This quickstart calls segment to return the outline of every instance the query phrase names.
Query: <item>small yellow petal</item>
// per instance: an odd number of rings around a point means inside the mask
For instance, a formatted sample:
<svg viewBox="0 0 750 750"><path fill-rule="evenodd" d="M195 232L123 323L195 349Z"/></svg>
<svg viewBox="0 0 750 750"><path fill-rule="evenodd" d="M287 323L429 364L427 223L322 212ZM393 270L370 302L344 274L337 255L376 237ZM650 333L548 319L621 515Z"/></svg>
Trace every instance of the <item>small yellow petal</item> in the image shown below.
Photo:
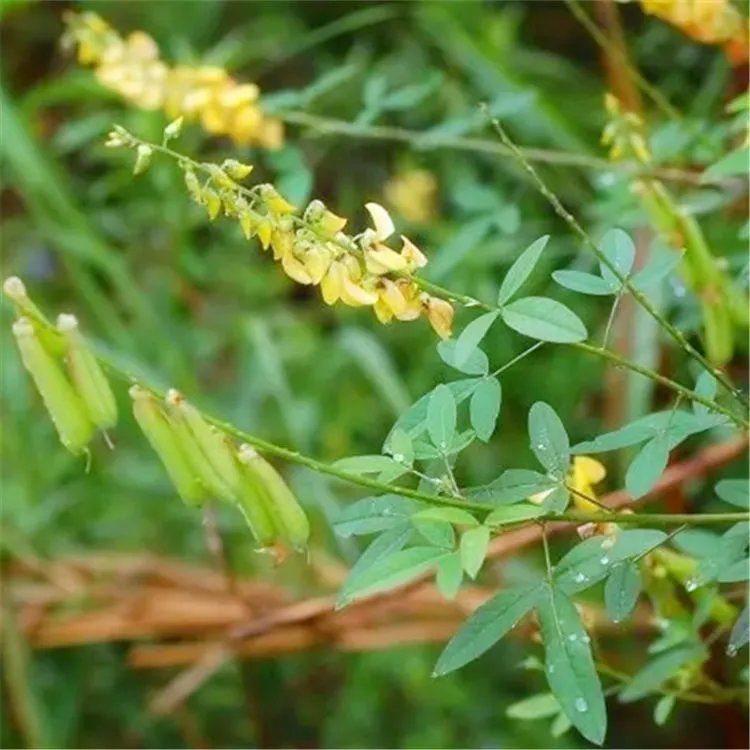
<svg viewBox="0 0 750 750"><path fill-rule="evenodd" d="M395 230L395 226L390 216L385 208L379 204L372 202L364 204L371 216L375 230L375 240L379 242L383 241L393 234Z"/></svg>

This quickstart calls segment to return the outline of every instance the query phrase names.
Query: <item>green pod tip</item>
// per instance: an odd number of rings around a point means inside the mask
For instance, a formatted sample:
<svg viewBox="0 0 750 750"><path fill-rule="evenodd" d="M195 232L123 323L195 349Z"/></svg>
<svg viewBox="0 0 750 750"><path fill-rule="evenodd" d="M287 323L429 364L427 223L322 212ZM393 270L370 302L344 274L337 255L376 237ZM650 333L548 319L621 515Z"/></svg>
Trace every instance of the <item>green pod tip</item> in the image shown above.
<svg viewBox="0 0 750 750"><path fill-rule="evenodd" d="M258 480L257 474L249 468L248 463L252 458L241 448L237 453L237 458L240 468L240 483L238 497L238 505L255 538L262 547L270 547L277 541L278 533L270 512L270 500L264 484Z"/></svg>
<svg viewBox="0 0 750 750"><path fill-rule="evenodd" d="M70 452L77 455L84 452L93 435L94 426L90 420L82 402L65 375L58 361L47 351L38 337L35 327L28 318L22 317L14 322L12 328L21 356L22 362L32 378L63 444Z"/></svg>
<svg viewBox="0 0 750 750"><path fill-rule="evenodd" d="M80 333L76 317L69 314L60 314L57 320L57 328L65 340L66 348L66 360L70 377L87 410L89 417L96 426L103 430L113 429L117 422L117 407L115 398L108 381L97 359L88 347L84 338Z"/></svg>

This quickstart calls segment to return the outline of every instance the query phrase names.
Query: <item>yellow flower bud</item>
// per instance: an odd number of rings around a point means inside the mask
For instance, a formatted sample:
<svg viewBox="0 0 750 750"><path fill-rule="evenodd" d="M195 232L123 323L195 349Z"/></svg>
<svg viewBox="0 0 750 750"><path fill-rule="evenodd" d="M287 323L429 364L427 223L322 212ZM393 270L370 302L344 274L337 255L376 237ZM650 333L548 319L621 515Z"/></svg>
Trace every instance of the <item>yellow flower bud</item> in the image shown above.
<svg viewBox="0 0 750 750"><path fill-rule="evenodd" d="M84 451L94 432L94 427L80 398L67 379L57 360L43 347L30 320L22 316L14 323L12 328L24 366L31 376L42 399L63 445L73 454L79 454Z"/></svg>
<svg viewBox="0 0 750 750"><path fill-rule="evenodd" d="M222 164L222 170L229 174L232 179L237 180L243 180L252 172L253 166L242 163L234 159L226 159Z"/></svg>
<svg viewBox="0 0 750 750"><path fill-rule="evenodd" d="M414 269L424 267L428 261L426 257L419 249L419 248L406 237L401 234L401 239L403 243L401 254L405 260L409 271L413 271Z"/></svg>
<svg viewBox="0 0 750 750"><path fill-rule="evenodd" d="M333 305L339 300L341 296L346 275L344 266L338 261L333 261L321 282L321 292L325 303L329 305Z"/></svg>
<svg viewBox="0 0 750 750"><path fill-rule="evenodd" d="M574 457L568 481L572 489L582 494L596 499L596 494L592 486L604 480L606 473L606 469L599 461L587 456L579 455ZM584 511L594 511L599 510L598 506L573 492L573 500L577 509Z"/></svg>
<svg viewBox="0 0 750 750"><path fill-rule="evenodd" d="M340 297L341 301L350 306L354 307L374 305L378 299L377 293L366 289L358 283L353 281L345 275L343 281Z"/></svg>
<svg viewBox="0 0 750 750"><path fill-rule="evenodd" d="M389 323L393 318L393 312L383 300L382 296L380 296L373 307L374 312L379 322L383 324Z"/></svg>
<svg viewBox="0 0 750 750"><path fill-rule="evenodd" d="M385 305L392 315L398 316L404 314L407 309L407 301L400 287L394 282L389 279L382 279L379 294L379 301Z"/></svg>
<svg viewBox="0 0 750 750"><path fill-rule="evenodd" d="M308 285L313 283L310 275L303 264L290 252L281 258L281 264L283 269L288 276L298 283Z"/></svg>
<svg viewBox="0 0 750 750"><path fill-rule="evenodd" d="M184 121L184 116L179 116L167 125L164 129L163 133L164 141L167 142L178 137L181 133Z"/></svg>
<svg viewBox="0 0 750 750"><path fill-rule="evenodd" d="M273 228L270 241L273 251L273 256L275 260L281 260L292 255L293 251L295 237L293 231L284 229L278 227Z"/></svg>
<svg viewBox="0 0 750 750"><path fill-rule="evenodd" d="M302 261L308 274L309 274L313 284L319 284L329 269L331 262L330 254L324 247L317 245L313 245L304 251L302 257Z"/></svg>
<svg viewBox="0 0 750 750"><path fill-rule="evenodd" d="M218 193L211 188L204 188L201 193L202 201L206 207L210 220L214 220L217 216L222 206L222 202Z"/></svg>
<svg viewBox="0 0 750 750"><path fill-rule="evenodd" d="M438 298L428 296L426 302L428 320L435 331L441 338L445 339L449 338L451 334L454 312L452 305L446 301Z"/></svg>
<svg viewBox="0 0 750 750"><path fill-rule="evenodd" d="M285 200L276 190L272 185L267 184L260 186L259 192L262 199L269 211L279 216L287 214L294 213L296 209L294 205Z"/></svg>
<svg viewBox="0 0 750 750"><path fill-rule="evenodd" d="M133 174L138 175L146 171L150 165L153 152L152 148L145 144L139 144L136 150L136 160L134 165Z"/></svg>
<svg viewBox="0 0 750 750"><path fill-rule="evenodd" d="M181 441L173 429L155 397L140 386L134 385L129 391L133 404L134 417L153 449L159 457L181 499L188 505L194 506L202 504L206 497L205 489L184 451Z"/></svg>
<svg viewBox="0 0 750 750"><path fill-rule="evenodd" d="M273 226L271 222L268 218L264 217L258 221L255 230L264 250L268 249L271 239L273 230Z"/></svg>
<svg viewBox="0 0 750 750"><path fill-rule="evenodd" d="M117 405L109 383L97 359L89 349L78 328L76 316L63 314L57 318L57 327L66 342L66 360L69 374L74 387L81 398L91 421L102 430L112 429L117 423Z"/></svg>

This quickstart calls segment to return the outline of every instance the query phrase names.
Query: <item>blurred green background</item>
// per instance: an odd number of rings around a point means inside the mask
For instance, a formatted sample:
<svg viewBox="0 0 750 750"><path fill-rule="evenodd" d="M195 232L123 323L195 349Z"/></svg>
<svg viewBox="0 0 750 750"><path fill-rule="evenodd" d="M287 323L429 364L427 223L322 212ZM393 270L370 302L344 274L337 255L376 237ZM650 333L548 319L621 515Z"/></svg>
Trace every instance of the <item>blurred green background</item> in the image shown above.
<svg viewBox="0 0 750 750"><path fill-rule="evenodd" d="M104 135L115 122L146 138L160 139L164 116L130 108L58 47L66 8L96 10L122 32L143 28L156 39L166 60L215 63L262 87L268 107L375 126L494 139L476 105L485 101L521 144L590 157L607 157L599 143L608 75L599 49L563 2L465 2L4 2L2 20L2 206L3 274L19 274L44 310L74 312L104 352L157 385L179 387L193 400L250 432L325 460L377 451L399 411L452 372L436 357L434 336L423 321L381 327L368 312L322 305L316 293L294 285L228 221L208 225L202 211L188 201L176 166L157 159L146 174L133 179L128 155L103 148ZM583 743L573 732L555 740L544 722L510 721L503 713L510 703L544 688L542 676L519 665L538 645L512 641L448 678L429 678L439 646L401 648L382 653L343 655L330 650L226 667L188 701L186 716L155 717L146 710L147 699L170 675L127 668L125 644L97 645L33 653L27 676L45 743L55 747L299 746L304 747L574 747ZM187 126L178 148L205 161L231 156L257 165L253 178L268 179L298 204L316 196L361 228L365 201L381 201L429 257L428 279L482 298L491 298L512 258L542 233L553 238L528 291L550 294L574 308L597 337L606 322L607 302L562 290L548 278L553 268L593 266L511 161L496 154L430 148L428 139L410 143L321 133L319 129L287 124L287 143L280 152L253 152ZM61 448L8 340L10 310L3 306L2 388L3 544L5 568L31 552L43 560L93 551L148 552L211 564L199 515L182 505L127 414L116 431L114 453L97 445L89 473ZM631 59L685 116L677 123L646 106L655 157L666 165L701 168L726 153L729 134L724 105L742 90L742 79L717 48L698 45L630 3L618 7ZM481 484L508 466L531 466L524 427L528 407L539 398L554 404L575 441L612 425L612 414L631 418L670 401L646 382L627 378L613 394L600 363L564 347L546 347L506 376L500 430L490 444L474 444L457 468L463 484ZM650 702L611 707L608 747L741 747L744 719L733 709L680 705L665 728L653 726ZM630 179L613 168L545 165L542 173L595 235L615 224L648 239L647 223L630 192ZM350 565L360 552L355 542L333 537L330 521L360 491L284 466L314 522L314 544ZM677 185L678 196L695 210L714 247L737 272L744 261L743 212L731 197L712 187ZM304 595L317 592L299 560L276 569L253 553L241 516L224 508L219 516L233 567L243 575L262 575ZM636 357L688 382L694 377L642 320L630 345ZM696 324L695 308L678 283L660 290L660 304L687 330ZM486 348L493 364L502 364L527 345L509 331L496 329ZM25 742L11 711L2 710L2 745L10 748ZM644 641L625 635L611 644L637 665ZM540 564L532 552L505 566L508 578ZM693 507L710 507L698 483L687 489ZM249 709L243 683L254 685L257 702ZM621 485L616 466L610 465L609 489Z"/></svg>

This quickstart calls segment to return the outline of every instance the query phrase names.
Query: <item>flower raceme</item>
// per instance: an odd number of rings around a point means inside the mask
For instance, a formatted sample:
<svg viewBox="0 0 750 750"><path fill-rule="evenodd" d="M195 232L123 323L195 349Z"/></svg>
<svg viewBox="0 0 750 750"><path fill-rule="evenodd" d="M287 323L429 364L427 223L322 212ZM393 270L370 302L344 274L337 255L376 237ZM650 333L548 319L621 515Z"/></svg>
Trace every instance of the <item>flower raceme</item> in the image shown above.
<svg viewBox="0 0 750 750"><path fill-rule="evenodd" d="M93 67L100 82L140 108L150 110L162 109L171 119L182 115L186 120L198 121L209 134L229 136L237 145L255 145L270 149L279 148L283 142L283 127L281 122L264 114L258 104L260 92L256 84L237 82L221 67L179 65L171 67L161 60L156 42L144 32L136 30L123 39L104 19L92 12L66 14L67 32L62 41L76 47L79 63Z"/></svg>
<svg viewBox="0 0 750 750"><path fill-rule="evenodd" d="M440 338L448 338L451 333L454 312L451 303L423 292L411 274L427 264L427 259L415 244L402 235L400 250L388 245L395 233L395 226L387 210L377 203L367 203L365 207L371 218L372 225L356 236L345 233L346 219L333 213L319 200L313 200L301 213L270 184L259 184L248 189L239 182L250 174L252 167L229 158L221 164L199 164L169 150L183 170L187 189L193 200L205 208L211 221L221 213L237 220L246 239L257 238L264 251L270 251L285 273L299 284L319 287L324 302L329 305L339 302L352 307L371 307L380 322L409 321L425 316ZM140 141L119 125L110 133L107 143L110 147L128 147L137 151L136 172L154 150L164 150Z"/></svg>

